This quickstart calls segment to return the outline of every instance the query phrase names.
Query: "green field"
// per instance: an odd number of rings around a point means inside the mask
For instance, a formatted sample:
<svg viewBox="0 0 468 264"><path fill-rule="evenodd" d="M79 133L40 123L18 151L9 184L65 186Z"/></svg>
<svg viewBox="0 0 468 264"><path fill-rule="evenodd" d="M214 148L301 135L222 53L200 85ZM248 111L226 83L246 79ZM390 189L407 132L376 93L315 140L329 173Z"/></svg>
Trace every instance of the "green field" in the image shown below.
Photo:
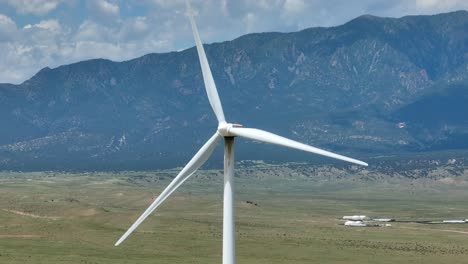
<svg viewBox="0 0 468 264"><path fill-rule="evenodd" d="M467 173L441 179L403 179L396 177L366 180L361 176L372 174L365 171L343 173L329 168L318 170L317 175L309 175L296 168L277 166L258 170L245 167L236 179L237 263L442 263L468 263L468 225L427 225L411 223L395 223L389 228L353 228L342 226L337 218L344 215L363 214L371 216L409 220L463 219L468 218ZM119 247L113 247L114 243L170 181L178 170L150 172L90 173L19 173L5 172L0 174L0 263L220 263L222 242L222 174L218 171L203 171L195 175L170 198L127 240ZM344 177L330 177L338 174Z"/></svg>

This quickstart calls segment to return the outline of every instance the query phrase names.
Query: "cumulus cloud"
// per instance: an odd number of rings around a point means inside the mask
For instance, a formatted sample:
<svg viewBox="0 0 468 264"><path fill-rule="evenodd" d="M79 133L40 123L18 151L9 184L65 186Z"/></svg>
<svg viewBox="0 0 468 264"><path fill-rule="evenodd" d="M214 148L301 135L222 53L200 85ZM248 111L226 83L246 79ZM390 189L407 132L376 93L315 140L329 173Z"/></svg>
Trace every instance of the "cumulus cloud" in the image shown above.
<svg viewBox="0 0 468 264"><path fill-rule="evenodd" d="M29 24L25 25L23 29L28 29L35 28L47 30L55 32L59 32L61 29L61 27L57 19L51 19L49 20L45 20L41 21L38 23L33 25Z"/></svg>
<svg viewBox="0 0 468 264"><path fill-rule="evenodd" d="M468 4L466 0L416 0L416 6L421 8L428 9L448 9L459 6L463 6L464 4L465 8Z"/></svg>
<svg viewBox="0 0 468 264"><path fill-rule="evenodd" d="M99 24L91 20L85 20L79 27L73 38L73 40L78 41L91 41L102 42L106 41L111 42L113 41L112 37L114 34L112 33L112 29L109 28L105 26Z"/></svg>
<svg viewBox="0 0 468 264"><path fill-rule="evenodd" d="M5 15L1 14L0 15L0 26L5 27L16 27L16 23L9 17Z"/></svg>
<svg viewBox="0 0 468 264"><path fill-rule="evenodd" d="M13 7L18 13L23 14L44 15L55 9L59 4L61 0L0 0L0 3L6 4Z"/></svg>
<svg viewBox="0 0 468 264"><path fill-rule="evenodd" d="M140 16L135 18L128 19L124 22L120 31L120 38L123 39L132 40L136 40L144 38L146 34L149 34L151 28L150 27L148 23L148 19L149 18Z"/></svg>
<svg viewBox="0 0 468 264"><path fill-rule="evenodd" d="M0 42L4 41L8 41L12 39L15 35L16 30L17 32L16 24L11 18L5 15L1 14L0 15Z"/></svg>
<svg viewBox="0 0 468 264"><path fill-rule="evenodd" d="M305 10L306 6L305 2L302 0L285 0L284 5L283 5L286 12L291 13L299 13Z"/></svg>
<svg viewBox="0 0 468 264"><path fill-rule="evenodd" d="M50 65L57 66L56 62L58 57L64 49L62 49L62 39L67 37L69 30L61 26L58 20L50 19L43 20L33 25L29 24L20 29L16 29L14 33L14 37L8 41L0 44L0 50L2 50L2 59L0 63L0 78L1 82L9 82L18 83L23 81L41 68Z"/></svg>
<svg viewBox="0 0 468 264"><path fill-rule="evenodd" d="M111 23L115 22L119 17L120 9L119 5L110 2L105 0L88 0L87 2L87 6L90 14L93 19L100 22Z"/></svg>

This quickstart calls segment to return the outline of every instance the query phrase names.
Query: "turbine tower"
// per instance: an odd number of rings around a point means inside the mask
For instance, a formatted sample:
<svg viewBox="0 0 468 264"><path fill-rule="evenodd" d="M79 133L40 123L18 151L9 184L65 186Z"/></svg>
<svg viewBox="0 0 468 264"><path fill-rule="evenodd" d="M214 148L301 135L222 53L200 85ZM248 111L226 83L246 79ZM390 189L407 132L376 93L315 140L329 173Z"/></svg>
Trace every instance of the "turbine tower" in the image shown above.
<svg viewBox="0 0 468 264"><path fill-rule="evenodd" d="M188 3L188 12L199 58L206 91L209 101L218 121L218 126L217 130L214 134L201 148L182 170L136 221L115 244L115 247L119 245L160 205L202 165L210 157L220 140L224 138L224 190L223 213L223 264L235 264L235 235L234 212L234 141L235 137L239 137L260 142L274 144L317 154L353 163L365 166L369 166L367 163L297 142L265 131L253 128L244 128L242 125L229 123L226 121L223 110L217 90L198 31L190 5Z"/></svg>

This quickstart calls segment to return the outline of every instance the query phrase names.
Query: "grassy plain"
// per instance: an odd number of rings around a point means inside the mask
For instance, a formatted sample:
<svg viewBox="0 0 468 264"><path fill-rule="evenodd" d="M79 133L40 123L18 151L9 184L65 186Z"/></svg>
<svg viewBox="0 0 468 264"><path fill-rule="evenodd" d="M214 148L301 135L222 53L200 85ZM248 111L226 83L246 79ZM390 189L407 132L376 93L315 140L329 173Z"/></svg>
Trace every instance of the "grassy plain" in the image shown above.
<svg viewBox="0 0 468 264"><path fill-rule="evenodd" d="M350 228L342 226L337 219L344 215L361 214L405 220L425 219L468 218L466 175L436 180L381 179L369 181L352 174L342 178L331 178L321 175L305 176L294 169L279 167L257 173L250 165L236 177L237 263L348 263L468 263L468 225L426 225L411 223L397 223L385 228ZM0 263L220 263L222 240L222 175L217 171L203 171L195 175L184 185L120 247L112 246L115 242L169 182L177 170L150 172L90 173L21 173L5 172L0 174Z"/></svg>

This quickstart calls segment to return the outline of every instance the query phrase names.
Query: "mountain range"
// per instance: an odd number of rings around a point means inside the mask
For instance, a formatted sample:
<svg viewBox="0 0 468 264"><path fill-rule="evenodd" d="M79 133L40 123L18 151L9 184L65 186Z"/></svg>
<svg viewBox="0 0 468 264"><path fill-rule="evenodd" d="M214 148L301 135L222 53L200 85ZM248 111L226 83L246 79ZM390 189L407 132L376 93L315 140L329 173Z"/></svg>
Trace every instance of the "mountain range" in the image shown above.
<svg viewBox="0 0 468 264"><path fill-rule="evenodd" d="M337 27L307 29L289 33L261 33L249 34L230 41L205 45L206 50L227 119L248 126L255 126L311 145L360 157L391 153L459 149L468 149L468 11L459 11L437 15L387 18L364 15ZM62 66L53 69L46 67L20 85L0 84L0 170L51 170L148 169L183 165L210 136L217 123L206 96L196 50L192 48L182 51L147 55L124 62L95 59ZM276 147L244 142L239 153L241 159L263 159L281 161L311 159L310 155L282 150L272 151Z"/></svg>

